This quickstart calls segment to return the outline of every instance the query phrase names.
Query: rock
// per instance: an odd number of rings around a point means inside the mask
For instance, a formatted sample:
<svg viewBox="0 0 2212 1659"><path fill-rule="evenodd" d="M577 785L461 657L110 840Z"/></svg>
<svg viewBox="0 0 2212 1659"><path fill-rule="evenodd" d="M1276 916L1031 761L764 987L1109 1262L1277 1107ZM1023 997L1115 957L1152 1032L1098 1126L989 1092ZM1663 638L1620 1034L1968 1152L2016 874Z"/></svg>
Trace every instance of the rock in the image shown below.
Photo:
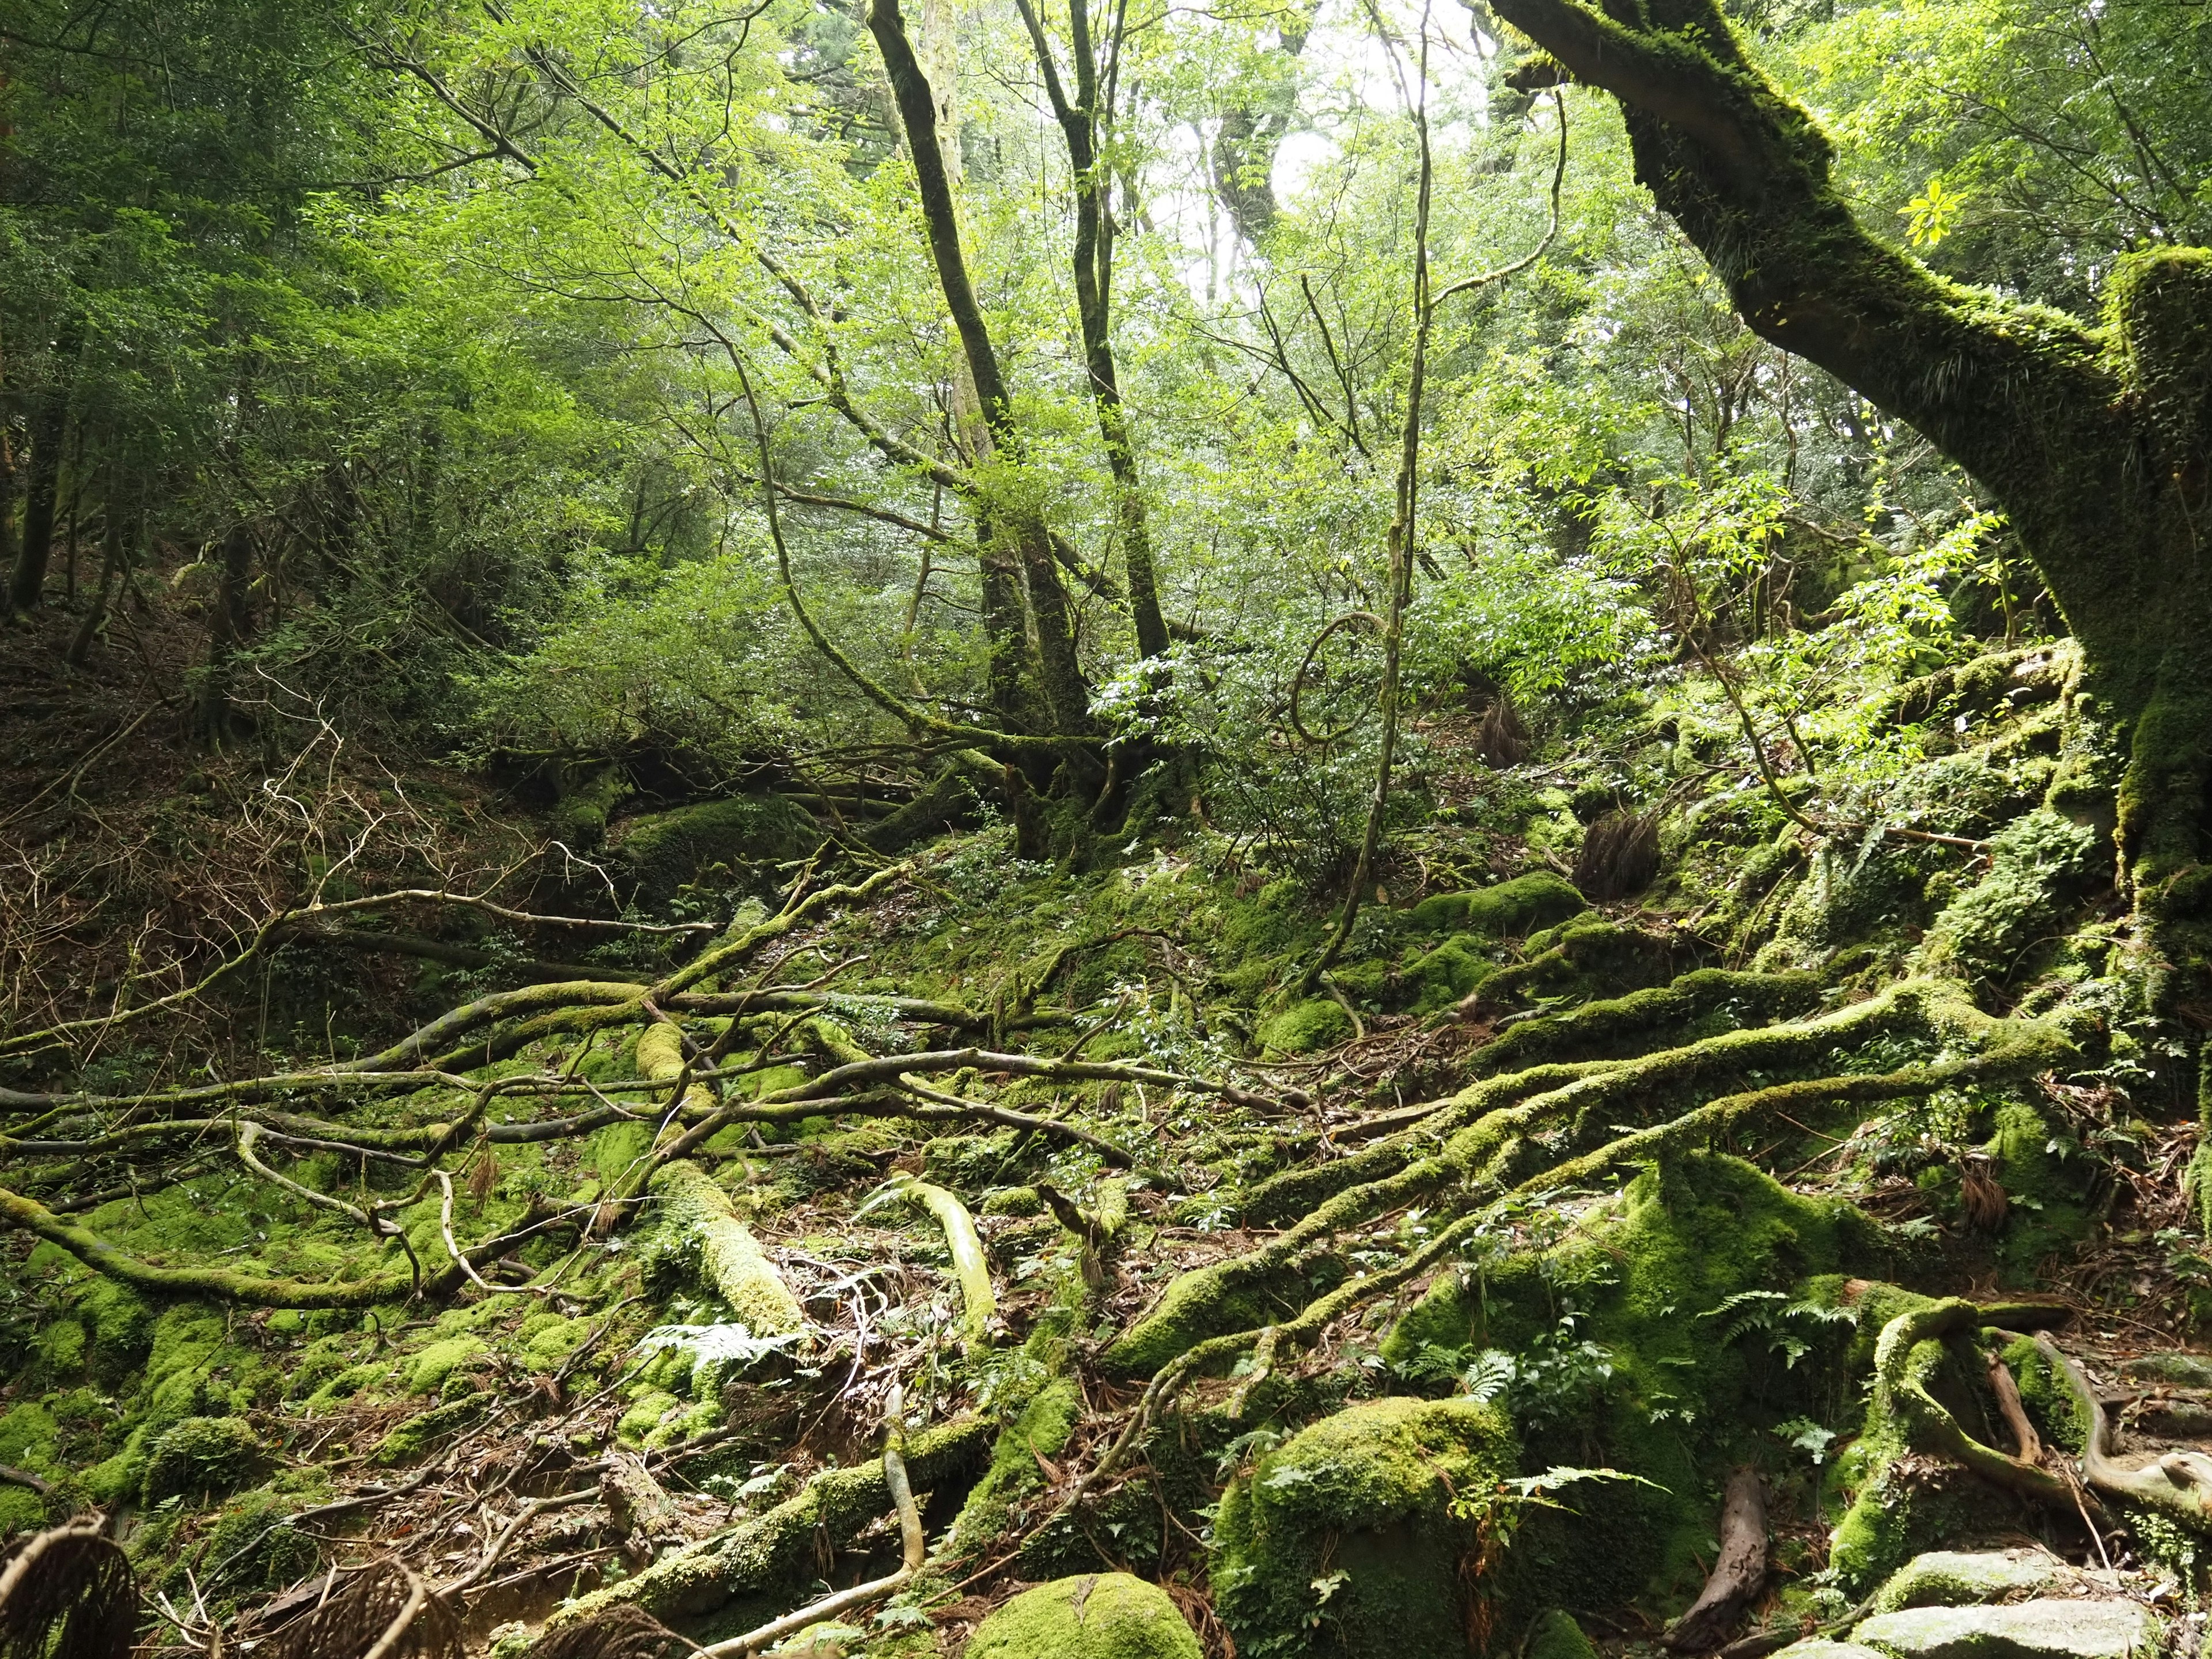
<svg viewBox="0 0 2212 1659"><path fill-rule="evenodd" d="M1799 1641L1780 1650L1771 1659L1888 1659L1887 1656L1853 1642L1814 1638Z"/></svg>
<svg viewBox="0 0 2212 1659"><path fill-rule="evenodd" d="M2212 1357L2184 1352L2145 1354L2125 1362L2121 1368L2123 1374L2132 1380L2158 1382L2194 1388L2212 1388Z"/></svg>
<svg viewBox="0 0 2212 1659"><path fill-rule="evenodd" d="M2063 1588L2087 1587L2093 1583L2056 1557L2042 1550L2021 1548L1979 1553L1933 1551L1916 1557L1882 1585L1873 1600L1871 1612L1879 1614L1929 1606L1955 1607L2028 1599Z"/></svg>
<svg viewBox="0 0 2212 1659"><path fill-rule="evenodd" d="M756 885L777 862L805 856L819 841L813 821L799 807L775 795L748 795L696 804L623 820L610 833L615 862L627 877L640 904L663 904L686 884L714 878L717 886Z"/></svg>
<svg viewBox="0 0 2212 1659"><path fill-rule="evenodd" d="M1159 1588L1127 1574L1112 1573L1064 1577L1017 1595L983 1620L965 1650L965 1659L1202 1659L1200 1644L1171 1599Z"/></svg>
<svg viewBox="0 0 2212 1659"><path fill-rule="evenodd" d="M1474 1540L1474 1523L1453 1512L1453 1498L1492 1492L1519 1467L1512 1426L1498 1407L1469 1401L1386 1398L1356 1404L1308 1428L1259 1461L1224 1493L1214 1529L1211 1570L1216 1610L1243 1652L1333 1654L1346 1659L1437 1659L1468 1652L1463 1564Z"/></svg>
<svg viewBox="0 0 2212 1659"><path fill-rule="evenodd" d="M2001 1606L1921 1607L1881 1614L1862 1622L1852 1633L1852 1641L1895 1659L2145 1659L2158 1649L2159 1626L2148 1612L2132 1601L2045 1599Z"/></svg>
<svg viewBox="0 0 2212 1659"><path fill-rule="evenodd" d="M1537 872L1484 889L1435 895L1419 902L1410 913L1413 927L1432 933L1468 933L1491 938L1518 937L1565 921L1589 908L1588 901L1565 880L1547 872Z"/></svg>
<svg viewBox="0 0 2212 1659"><path fill-rule="evenodd" d="M1573 1616L1556 1607L1541 1614L1532 1624L1519 1649L1524 1659L1598 1659L1597 1650Z"/></svg>

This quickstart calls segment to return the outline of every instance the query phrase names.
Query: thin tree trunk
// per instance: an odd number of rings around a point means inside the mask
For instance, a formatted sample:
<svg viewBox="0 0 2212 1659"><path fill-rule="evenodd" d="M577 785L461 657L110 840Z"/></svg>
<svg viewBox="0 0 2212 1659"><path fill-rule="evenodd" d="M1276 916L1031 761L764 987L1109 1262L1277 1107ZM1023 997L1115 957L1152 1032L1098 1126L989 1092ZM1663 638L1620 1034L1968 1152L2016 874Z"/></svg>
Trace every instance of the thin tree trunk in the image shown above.
<svg viewBox="0 0 2212 1659"><path fill-rule="evenodd" d="M16 550L9 586L9 601L16 609L27 611L40 605L52 544L61 456L66 433L66 404L58 393L50 392L40 399L31 439L29 483L20 547Z"/></svg>
<svg viewBox="0 0 2212 1659"><path fill-rule="evenodd" d="M108 503L102 541L102 566L99 589L66 653L66 660L71 667L82 667L88 657L92 645L104 623L125 559L125 538L122 515L112 501Z"/></svg>
<svg viewBox="0 0 2212 1659"><path fill-rule="evenodd" d="M195 698L194 726L202 742L218 746L229 726L232 659L250 631L251 617L246 596L252 574L253 540L252 527L242 520L232 526L223 538L215 600L210 611L207 657Z"/></svg>
<svg viewBox="0 0 2212 1659"><path fill-rule="evenodd" d="M872 0L867 23L882 54L908 140L933 260L993 442L1002 459L1018 465L1024 448L1001 368L973 286L961 242L957 211L938 135L936 98L907 35L896 0ZM1079 735L1092 729L1067 598L1044 520L1033 506L1015 501L989 515L1019 565L1036 635L1040 686L1057 734Z"/></svg>
<svg viewBox="0 0 2212 1659"><path fill-rule="evenodd" d="M1127 573L1130 605L1140 655L1152 658L1167 651L1169 637L1159 605L1156 570L1141 482L1121 392L1111 336L1113 252L1116 229L1109 202L1110 176L1098 161L1098 133L1111 112L1103 106L1097 50L1085 0L1068 0L1075 96L1068 99L1048 40L1031 0L1017 0L1068 152L1074 187L1076 221L1073 254L1073 276L1086 372L1116 496L1117 519ZM1118 55L1122 23L1117 12L1112 46Z"/></svg>

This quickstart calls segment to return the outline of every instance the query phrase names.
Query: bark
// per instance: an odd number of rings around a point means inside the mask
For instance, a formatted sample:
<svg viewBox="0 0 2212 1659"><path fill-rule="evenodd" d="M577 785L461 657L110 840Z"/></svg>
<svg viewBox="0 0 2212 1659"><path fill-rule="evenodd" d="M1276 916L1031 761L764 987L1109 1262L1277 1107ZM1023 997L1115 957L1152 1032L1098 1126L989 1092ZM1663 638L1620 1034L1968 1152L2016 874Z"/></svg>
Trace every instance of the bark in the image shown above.
<svg viewBox="0 0 2212 1659"><path fill-rule="evenodd" d="M1024 449L1002 371L969 272L961 240L957 205L938 137L936 99L909 40L896 0L873 0L867 23L881 52L906 134L932 257L994 446L1002 459L1018 465ZM1021 570L1036 638L1040 688L1056 733L1084 734L1093 727L1075 642L1073 616L1047 526L1035 506L1013 501L990 514L994 541L1002 542Z"/></svg>
<svg viewBox="0 0 2212 1659"><path fill-rule="evenodd" d="M246 597L252 574L253 544L252 527L242 521L230 527L222 543L216 590L210 616L207 656L195 697L194 727L204 743L219 744L229 727L232 659L250 633L251 616Z"/></svg>
<svg viewBox="0 0 2212 1659"><path fill-rule="evenodd" d="M1264 105L1258 100L1236 104L1222 113L1212 149L1212 174L1215 193L1244 240L1257 246L1273 228L1279 209L1272 186L1272 167L1280 144L1290 131L1294 112L1294 91L1287 87L1268 88ZM1291 59L1299 57L1311 27L1313 12L1310 7L1292 6L1277 23L1281 50Z"/></svg>
<svg viewBox="0 0 2212 1659"><path fill-rule="evenodd" d="M1116 494L1118 523L1128 576L1129 600L1141 656L1163 655L1170 642L1160 608L1148 520L1111 339L1113 254L1117 227L1110 208L1110 173L1100 163L1099 137L1111 111L1103 106L1097 46L1093 39L1086 0L1070 0L1070 29L1075 96L1068 98L1048 40L1030 0L1018 0L1051 103L1066 143L1074 183L1076 217L1073 256L1074 283L1087 376ZM1117 10L1113 48L1118 57L1121 15Z"/></svg>
<svg viewBox="0 0 2212 1659"><path fill-rule="evenodd" d="M1725 1493L1720 1526L1720 1547L1711 1574L1694 1605L1661 1637L1662 1644L1676 1651L1701 1652L1717 1647L1763 1589L1766 1577L1767 1527L1763 1489L1758 1471L1746 1466L1732 1473Z"/></svg>
<svg viewBox="0 0 2212 1659"><path fill-rule="evenodd" d="M1612 92L1621 104L1639 179L1704 253L1748 325L1764 338L1825 368L1920 431L2000 503L2083 648L2093 690L2124 735L2129 770L2119 793L2117 835L2142 909L2154 923L2212 913L2212 882L2201 865L2212 767L2212 581L2199 526L2212 501L2212 254L2169 248L2122 258L2106 290L2111 327L2100 332L2067 313L1946 279L1875 239L1856 222L1831 182L1832 146L1806 112L1777 91L1748 59L1715 0L1498 1L1496 9L1553 56L1523 66L1523 86L1565 75Z"/></svg>
<svg viewBox="0 0 2212 1659"><path fill-rule="evenodd" d="M49 562L54 529L61 456L66 429L66 403L59 394L49 392L40 402L32 433L29 478L21 543L15 553L8 598L15 608L27 611L40 605Z"/></svg>

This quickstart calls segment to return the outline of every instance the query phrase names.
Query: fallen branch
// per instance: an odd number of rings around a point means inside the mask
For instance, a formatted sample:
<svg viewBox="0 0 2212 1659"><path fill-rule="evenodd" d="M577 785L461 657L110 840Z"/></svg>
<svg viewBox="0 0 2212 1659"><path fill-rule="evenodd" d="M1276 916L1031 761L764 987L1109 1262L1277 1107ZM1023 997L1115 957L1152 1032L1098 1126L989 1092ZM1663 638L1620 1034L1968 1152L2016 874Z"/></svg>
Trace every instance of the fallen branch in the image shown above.
<svg viewBox="0 0 2212 1659"><path fill-rule="evenodd" d="M1762 1589L1765 1582L1768 1538L1764 1491L1757 1469L1744 1466L1734 1471L1728 1482L1721 1516L1718 1552L1712 1571L1694 1604L1659 1638L1662 1645L1679 1652L1705 1652L1717 1646Z"/></svg>

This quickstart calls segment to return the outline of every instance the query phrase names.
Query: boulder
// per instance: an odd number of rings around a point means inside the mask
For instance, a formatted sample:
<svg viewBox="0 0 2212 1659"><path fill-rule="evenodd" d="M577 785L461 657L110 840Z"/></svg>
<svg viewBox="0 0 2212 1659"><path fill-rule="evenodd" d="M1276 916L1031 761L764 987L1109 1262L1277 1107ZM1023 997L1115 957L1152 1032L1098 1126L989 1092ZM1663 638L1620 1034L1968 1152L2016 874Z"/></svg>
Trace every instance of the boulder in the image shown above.
<svg viewBox="0 0 2212 1659"><path fill-rule="evenodd" d="M2031 1548L1971 1553L1940 1551L1920 1554L1890 1577L1875 1594L1870 1611L1878 1614L1929 1606L1954 1607L2024 1600L2059 1591L2094 1590L2094 1582L2046 1551Z"/></svg>
<svg viewBox="0 0 2212 1659"><path fill-rule="evenodd" d="M1476 1528L1466 1506L1493 1492L1517 1468L1517 1447L1509 1422L1497 1407L1463 1398L1443 1401L1396 1397L1362 1402L1316 1423L1262 1458L1224 1494L1215 1525L1211 1576L1218 1613L1243 1652L1341 1656L1341 1659L1439 1659L1468 1652L1468 1591L1484 1592L1464 1571Z"/></svg>
<svg viewBox="0 0 2212 1659"><path fill-rule="evenodd" d="M1893 1659L2147 1659L2158 1650L2159 1624L2145 1608L2131 1601L2046 1598L2000 1606L1917 1607L1879 1615L1863 1621L1851 1634L1854 1642Z"/></svg>
<svg viewBox="0 0 2212 1659"><path fill-rule="evenodd" d="M965 1650L965 1659L1201 1659L1201 1646L1173 1601L1160 1588L1125 1573L1085 1574L1054 1581L1015 1596L983 1620Z"/></svg>

